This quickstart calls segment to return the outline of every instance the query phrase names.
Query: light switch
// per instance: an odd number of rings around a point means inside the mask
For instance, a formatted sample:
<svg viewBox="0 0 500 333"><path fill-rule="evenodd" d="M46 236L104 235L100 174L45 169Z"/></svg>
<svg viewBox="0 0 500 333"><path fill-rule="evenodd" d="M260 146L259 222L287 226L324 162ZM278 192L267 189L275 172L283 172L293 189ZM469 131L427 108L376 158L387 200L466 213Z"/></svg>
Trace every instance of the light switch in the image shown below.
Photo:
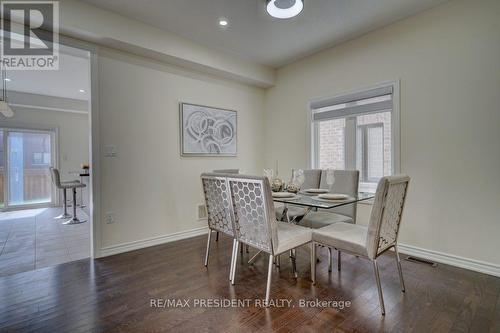
<svg viewBox="0 0 500 333"><path fill-rule="evenodd" d="M115 145L106 145L105 148L105 157L116 157L117 154L116 147Z"/></svg>

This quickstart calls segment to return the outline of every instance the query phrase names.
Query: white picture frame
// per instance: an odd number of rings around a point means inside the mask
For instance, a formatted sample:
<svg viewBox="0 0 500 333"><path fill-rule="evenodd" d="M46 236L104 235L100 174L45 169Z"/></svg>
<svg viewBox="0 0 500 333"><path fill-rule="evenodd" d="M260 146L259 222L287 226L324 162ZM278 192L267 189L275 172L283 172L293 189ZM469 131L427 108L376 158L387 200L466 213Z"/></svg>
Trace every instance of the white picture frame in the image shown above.
<svg viewBox="0 0 500 333"><path fill-rule="evenodd" d="M181 102L179 107L180 137L180 148L181 156L237 156L237 112L233 110Z"/></svg>

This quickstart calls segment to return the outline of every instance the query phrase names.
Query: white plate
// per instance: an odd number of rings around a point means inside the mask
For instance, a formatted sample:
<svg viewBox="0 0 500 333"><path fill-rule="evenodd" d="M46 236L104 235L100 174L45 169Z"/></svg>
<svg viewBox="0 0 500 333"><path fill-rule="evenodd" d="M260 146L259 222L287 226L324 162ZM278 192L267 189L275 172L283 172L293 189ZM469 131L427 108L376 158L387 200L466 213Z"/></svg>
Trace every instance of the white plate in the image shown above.
<svg viewBox="0 0 500 333"><path fill-rule="evenodd" d="M293 198L297 195L296 194L288 192L272 192L273 199L274 198Z"/></svg>
<svg viewBox="0 0 500 333"><path fill-rule="evenodd" d="M312 189L308 189L304 190L304 192L314 194L326 193L330 192L326 189L316 189L310 188Z"/></svg>
<svg viewBox="0 0 500 333"><path fill-rule="evenodd" d="M327 193L326 194L322 194L318 195L318 198L325 200L330 200L334 201L341 200L345 200L349 199L349 196L345 194Z"/></svg>

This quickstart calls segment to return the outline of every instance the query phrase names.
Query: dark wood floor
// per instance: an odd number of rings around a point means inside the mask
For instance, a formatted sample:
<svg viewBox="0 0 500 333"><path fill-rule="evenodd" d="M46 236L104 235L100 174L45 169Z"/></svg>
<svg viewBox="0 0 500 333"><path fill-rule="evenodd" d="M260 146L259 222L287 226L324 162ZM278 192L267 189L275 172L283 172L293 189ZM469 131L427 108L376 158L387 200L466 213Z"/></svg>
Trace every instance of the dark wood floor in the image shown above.
<svg viewBox="0 0 500 333"><path fill-rule="evenodd" d="M500 332L500 279L490 276L444 265L434 268L421 264L404 261L403 266L407 290L406 294L400 293L396 266L392 254L384 255L380 260L382 282L386 303L387 316L383 317L379 313L377 293L370 262L344 254L341 272L328 273L325 252L320 250L321 261L318 265L318 281L316 286L311 285L307 250L298 250L299 279L292 278L288 260L282 260L281 270L275 269L270 297L292 300L295 307L275 308L261 308L252 306L245 308L151 308L151 299L190 299L221 299L231 298L246 299L263 298L265 290L267 259L260 258L252 267L239 261L236 286L230 286L228 279L231 241L223 237L213 249L209 268L205 269L202 262L205 245L205 236L189 239L93 261L87 259L0 278L0 332L145 332L149 331L196 332L294 331L301 332L341 331L447 332ZM352 307L342 309L309 307L301 308L297 306L299 299L342 300L352 302ZM243 254L247 261L250 254Z"/></svg>

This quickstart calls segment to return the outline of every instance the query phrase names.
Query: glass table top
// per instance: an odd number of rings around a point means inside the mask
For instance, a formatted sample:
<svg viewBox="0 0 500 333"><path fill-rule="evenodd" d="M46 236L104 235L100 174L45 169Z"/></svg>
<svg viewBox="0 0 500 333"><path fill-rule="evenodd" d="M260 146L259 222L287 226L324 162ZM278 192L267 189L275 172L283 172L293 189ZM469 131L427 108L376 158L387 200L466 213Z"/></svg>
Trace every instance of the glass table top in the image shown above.
<svg viewBox="0 0 500 333"><path fill-rule="evenodd" d="M316 195L310 195L299 192L296 197L292 198L281 198L273 197L273 201L288 204L318 208L328 209L355 203L368 200L373 199L375 195L374 193L359 192L357 198L352 197L344 200L331 200L321 199Z"/></svg>

